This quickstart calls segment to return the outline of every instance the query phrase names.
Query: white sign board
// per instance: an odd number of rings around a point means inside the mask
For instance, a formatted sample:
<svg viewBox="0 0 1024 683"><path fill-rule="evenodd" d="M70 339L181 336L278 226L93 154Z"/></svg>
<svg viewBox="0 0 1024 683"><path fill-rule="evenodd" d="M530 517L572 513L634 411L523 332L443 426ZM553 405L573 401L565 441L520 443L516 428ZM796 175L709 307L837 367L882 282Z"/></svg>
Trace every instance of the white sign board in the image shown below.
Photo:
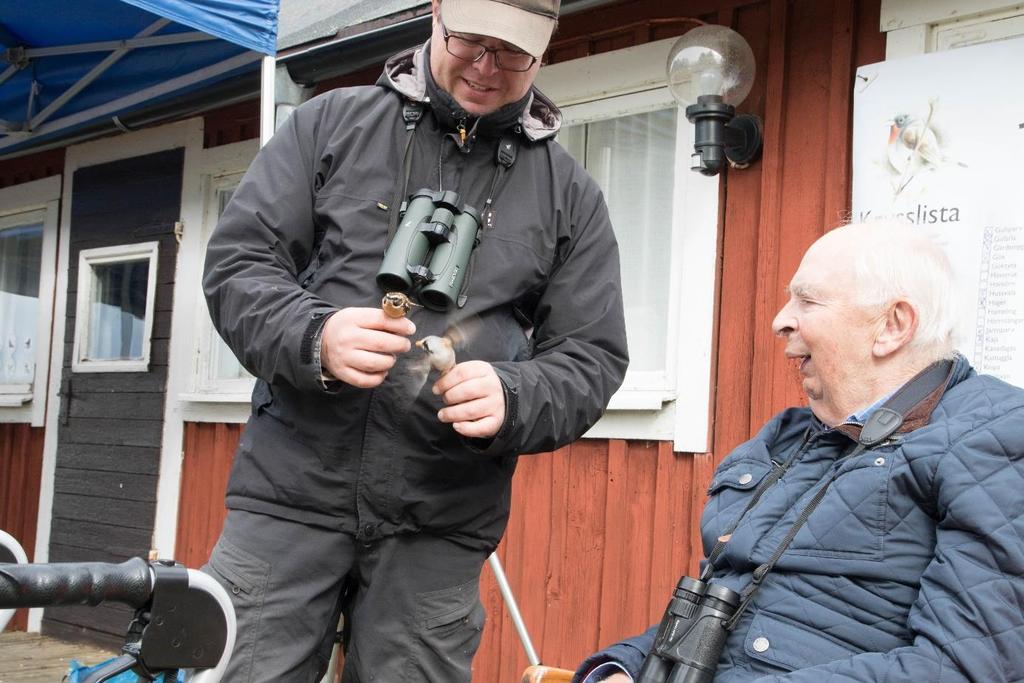
<svg viewBox="0 0 1024 683"><path fill-rule="evenodd" d="M860 67L856 75L853 150L853 221L893 218L906 220L927 232L946 247L956 271L961 312L956 344L977 369L1024 387L1024 170L1024 38L938 52Z"/></svg>

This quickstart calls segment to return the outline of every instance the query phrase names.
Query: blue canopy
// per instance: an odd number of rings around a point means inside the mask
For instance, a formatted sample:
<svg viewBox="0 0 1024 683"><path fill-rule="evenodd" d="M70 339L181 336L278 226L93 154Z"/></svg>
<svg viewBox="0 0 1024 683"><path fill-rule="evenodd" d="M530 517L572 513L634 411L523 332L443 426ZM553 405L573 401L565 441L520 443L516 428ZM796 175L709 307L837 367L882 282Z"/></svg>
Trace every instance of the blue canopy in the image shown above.
<svg viewBox="0 0 1024 683"><path fill-rule="evenodd" d="M183 94L256 69L263 54L275 55L279 0L0 0L0 129L0 155L31 148L45 141L53 141L84 127L111 120L130 111L176 98Z"/></svg>

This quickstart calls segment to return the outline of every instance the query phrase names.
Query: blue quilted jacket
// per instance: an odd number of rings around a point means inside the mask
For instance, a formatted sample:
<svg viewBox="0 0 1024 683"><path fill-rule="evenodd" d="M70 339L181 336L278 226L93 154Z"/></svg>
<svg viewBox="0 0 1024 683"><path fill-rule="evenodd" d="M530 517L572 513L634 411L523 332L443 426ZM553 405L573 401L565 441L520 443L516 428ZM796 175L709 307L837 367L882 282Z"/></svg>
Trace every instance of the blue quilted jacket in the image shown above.
<svg viewBox="0 0 1024 683"><path fill-rule="evenodd" d="M851 438L818 422L806 408L789 408L773 418L754 438L733 451L715 471L701 525L705 554L741 513L761 480L803 444L808 449L742 520L716 563L715 580L740 592L749 582L752 570L767 560L833 467L840 473L763 585L724 647L715 683L873 681L926 683L1024 681L1024 391L972 370L965 359L957 357L951 382L926 424L862 454L836 462L852 446ZM653 641L654 629L590 657L580 672L605 659L621 662L635 677Z"/></svg>

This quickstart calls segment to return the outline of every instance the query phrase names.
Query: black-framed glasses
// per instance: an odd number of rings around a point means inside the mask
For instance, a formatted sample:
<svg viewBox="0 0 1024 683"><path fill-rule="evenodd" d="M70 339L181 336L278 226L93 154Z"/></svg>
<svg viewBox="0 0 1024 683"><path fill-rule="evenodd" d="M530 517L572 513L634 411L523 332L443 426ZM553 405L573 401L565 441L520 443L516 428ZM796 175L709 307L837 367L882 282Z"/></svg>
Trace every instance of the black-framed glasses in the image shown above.
<svg viewBox="0 0 1024 683"><path fill-rule="evenodd" d="M494 54L495 64L499 69L516 72L524 72L529 70L538 59L531 54L517 50L489 48L482 44L450 33L442 23L442 35L448 53L457 58L465 61L476 62L482 59L487 52Z"/></svg>

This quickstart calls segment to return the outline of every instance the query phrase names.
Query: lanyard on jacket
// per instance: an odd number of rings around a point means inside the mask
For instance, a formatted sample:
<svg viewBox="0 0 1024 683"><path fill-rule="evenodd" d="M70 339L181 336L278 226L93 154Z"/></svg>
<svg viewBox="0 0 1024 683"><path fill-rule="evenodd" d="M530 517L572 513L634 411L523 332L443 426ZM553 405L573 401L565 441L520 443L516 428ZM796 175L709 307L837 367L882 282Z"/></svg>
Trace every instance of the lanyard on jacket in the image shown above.
<svg viewBox="0 0 1024 683"><path fill-rule="evenodd" d="M930 365L915 376L869 416L853 449L838 459L829 476L800 514L768 560L753 571L751 583L746 586L741 593L741 601L735 612L725 625L726 630L733 630L757 591L795 537L797 533L823 499L828 488L839 475L838 463L856 456L868 449L878 446L897 431L910 411L938 389L947 386L954 364L949 360L940 360ZM701 579L707 581L713 574L713 560L719 557L726 543L720 540L709 556L707 565ZM785 471L809 446L811 439L806 438L804 443L769 482L769 486L779 479ZM731 527L730 535L768 487L762 485L755 493L755 497Z"/></svg>
<svg viewBox="0 0 1024 683"><path fill-rule="evenodd" d="M413 140L415 131L423 116L424 108L422 103L408 100L403 106L403 119L406 125L407 135L403 158L402 182L397 187L393 199L389 219L388 244L395 234L408 191L408 183L411 173ZM517 158L518 142L515 136L521 129L518 124L511 134L502 135L498 141L495 160L496 167L481 214L484 227L492 227L493 217L492 205L498 194L499 183L503 176L512 166Z"/></svg>
<svg viewBox="0 0 1024 683"><path fill-rule="evenodd" d="M389 219L387 242L389 244L394 236L402 211L400 207L404 205L408 189L408 182L411 172L412 146L415 130L423 115L424 108L422 103L413 101L406 101L403 106L403 119L405 123L407 133L403 159L402 183L397 186L393 197Z"/></svg>

